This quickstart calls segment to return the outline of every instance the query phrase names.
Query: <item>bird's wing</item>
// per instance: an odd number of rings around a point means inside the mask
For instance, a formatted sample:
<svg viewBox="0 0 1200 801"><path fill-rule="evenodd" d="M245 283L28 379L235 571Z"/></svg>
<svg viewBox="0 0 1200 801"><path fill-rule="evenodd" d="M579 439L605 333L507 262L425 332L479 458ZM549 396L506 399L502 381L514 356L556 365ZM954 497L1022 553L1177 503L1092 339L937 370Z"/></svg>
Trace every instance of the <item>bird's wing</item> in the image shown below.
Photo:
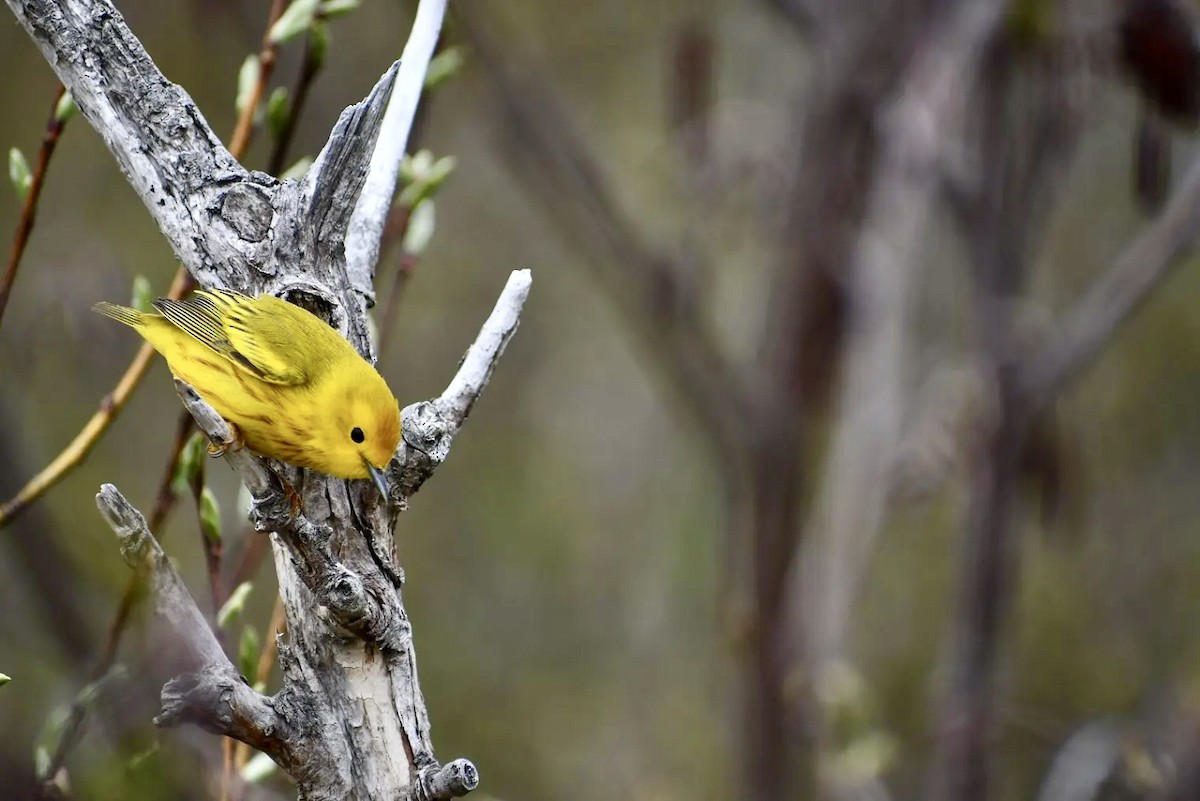
<svg viewBox="0 0 1200 801"><path fill-rule="evenodd" d="M154 307L170 322L216 352L263 381L284 385L304 384L309 378L305 370L288 357L286 345L268 334L279 325L264 325L262 306L254 303L252 297L229 291L198 291L192 298L181 300L160 299L154 302Z"/></svg>

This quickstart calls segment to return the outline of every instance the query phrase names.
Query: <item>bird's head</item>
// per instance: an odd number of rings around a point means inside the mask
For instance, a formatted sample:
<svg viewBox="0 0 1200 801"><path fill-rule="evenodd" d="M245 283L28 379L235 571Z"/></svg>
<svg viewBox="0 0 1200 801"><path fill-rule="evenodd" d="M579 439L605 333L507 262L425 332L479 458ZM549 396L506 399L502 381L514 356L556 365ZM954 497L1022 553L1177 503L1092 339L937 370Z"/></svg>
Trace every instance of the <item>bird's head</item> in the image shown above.
<svg viewBox="0 0 1200 801"><path fill-rule="evenodd" d="M385 499L389 495L385 471L395 452L401 438L401 418L397 401L380 375L369 367L366 371L346 376L342 394L344 401L336 406L337 412L332 416L335 428L332 434L338 453L337 461L344 471L347 478L371 478Z"/></svg>

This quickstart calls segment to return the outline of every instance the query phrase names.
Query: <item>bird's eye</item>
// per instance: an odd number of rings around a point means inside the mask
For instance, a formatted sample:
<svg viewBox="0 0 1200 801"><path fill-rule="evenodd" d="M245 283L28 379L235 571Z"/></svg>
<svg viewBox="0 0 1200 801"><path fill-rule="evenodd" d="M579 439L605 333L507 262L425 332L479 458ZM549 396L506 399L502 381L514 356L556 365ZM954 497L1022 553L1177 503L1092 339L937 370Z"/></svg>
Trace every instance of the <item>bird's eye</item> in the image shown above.
<svg viewBox="0 0 1200 801"><path fill-rule="evenodd" d="M355 427L350 431L350 436L353 442L361 444L365 439L365 435L361 428Z"/></svg>

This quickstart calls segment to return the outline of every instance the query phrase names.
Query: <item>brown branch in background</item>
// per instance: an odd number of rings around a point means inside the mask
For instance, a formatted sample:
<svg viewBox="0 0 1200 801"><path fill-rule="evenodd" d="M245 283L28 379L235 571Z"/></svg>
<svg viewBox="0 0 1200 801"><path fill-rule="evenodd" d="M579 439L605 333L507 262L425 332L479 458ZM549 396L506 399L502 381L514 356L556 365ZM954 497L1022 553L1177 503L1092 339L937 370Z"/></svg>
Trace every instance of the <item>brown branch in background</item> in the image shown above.
<svg viewBox="0 0 1200 801"><path fill-rule="evenodd" d="M276 661L278 641L278 637L286 632L287 624L282 598L277 592L269 625L264 640L263 647L256 665L255 676L251 679L255 687L265 687ZM236 746L236 751L233 761L235 766L239 771L245 767L251 756L251 749L247 744L238 742Z"/></svg>
<svg viewBox="0 0 1200 801"><path fill-rule="evenodd" d="M258 79L242 110L227 147L236 159L243 158L253 136L256 111L266 93L266 89L276 63L277 47L270 37L271 30L275 23L288 5L289 0L273 0L264 32L259 55L259 70Z"/></svg>
<svg viewBox="0 0 1200 801"><path fill-rule="evenodd" d="M280 132L273 144L267 164L267 173L277 176L283 171L299 118L306 103L311 87L323 64L313 44L311 31L305 38L304 52L301 68L292 92L287 116Z"/></svg>
<svg viewBox="0 0 1200 801"><path fill-rule="evenodd" d="M605 289L619 302L653 349L679 394L692 409L723 459L735 459L742 449L747 422L756 418L750 409L753 399L744 392L737 372L716 342L699 300L677 279L682 271L673 258L650 245L613 197L599 159L592 153L574 120L557 100L549 86L529 70L518 76L494 38L495 26L484 5L468 4L453 7L457 28L480 63L497 110L502 151L515 178L527 185L531 196L540 199L562 233L592 256L590 263Z"/></svg>
<svg viewBox="0 0 1200 801"><path fill-rule="evenodd" d="M1093 363L1115 334L1118 327L1134 313L1173 270L1195 251L1200 233L1200 157L1193 161L1184 179L1163 210L1124 250L1112 265L1085 293L1065 317L1058 334L1031 356L1021 369L1019 386L1023 401L1034 411L1044 409L1069 381Z"/></svg>
<svg viewBox="0 0 1200 801"><path fill-rule="evenodd" d="M22 205L21 216L14 235L6 271L0 282L0 322L2 320L17 272L35 222L37 206L43 186L47 169L65 124L65 119L60 118L59 105L66 91L60 82L56 90L30 184Z"/></svg>
<svg viewBox="0 0 1200 801"><path fill-rule="evenodd" d="M401 250L393 280L384 305L384 312L379 326L378 343L380 358L387 349L399 316L399 309L408 284L416 268L417 256L406 251L403 246L411 220L413 209L397 204L390 211L381 239L378 265L387 264L391 253L397 246ZM406 151L411 154L419 150L421 141L428 126L433 97L426 91L417 107L410 130ZM435 45L434 58L445 48L444 32Z"/></svg>
<svg viewBox="0 0 1200 801"><path fill-rule="evenodd" d="M1068 75L1031 65L1007 28L987 45L978 102L976 154L971 159L981 170L966 212L960 217L974 272L974 300L980 367L992 389L968 469L968 508L965 519L944 682L939 701L936 751L928 796L936 801L986 801L991 787L992 741L1000 698L998 673L1006 629L1012 616L1020 566L1021 532L1013 521L1031 427L1035 421L1020 391L1022 349L1017 314L1038 243L1081 131L1082 105ZM1041 71L1031 76L1022 71L1032 67Z"/></svg>

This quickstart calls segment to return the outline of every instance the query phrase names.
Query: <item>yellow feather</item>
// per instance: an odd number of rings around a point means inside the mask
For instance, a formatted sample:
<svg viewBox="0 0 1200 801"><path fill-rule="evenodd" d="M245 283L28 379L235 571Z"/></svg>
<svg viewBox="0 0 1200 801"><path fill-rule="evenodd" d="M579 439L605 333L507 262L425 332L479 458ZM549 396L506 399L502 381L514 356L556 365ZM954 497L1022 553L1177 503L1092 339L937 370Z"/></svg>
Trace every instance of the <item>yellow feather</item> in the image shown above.
<svg viewBox="0 0 1200 801"><path fill-rule="evenodd" d="M238 428L245 444L257 453L342 478L366 478L389 463L401 437L399 406L383 378L333 329L306 310L269 295L251 297L228 291L199 291L183 302L163 298L154 303L157 313L144 312L104 302L96 304L93 310L134 328L165 358L173 374L193 387L219 413Z"/></svg>

